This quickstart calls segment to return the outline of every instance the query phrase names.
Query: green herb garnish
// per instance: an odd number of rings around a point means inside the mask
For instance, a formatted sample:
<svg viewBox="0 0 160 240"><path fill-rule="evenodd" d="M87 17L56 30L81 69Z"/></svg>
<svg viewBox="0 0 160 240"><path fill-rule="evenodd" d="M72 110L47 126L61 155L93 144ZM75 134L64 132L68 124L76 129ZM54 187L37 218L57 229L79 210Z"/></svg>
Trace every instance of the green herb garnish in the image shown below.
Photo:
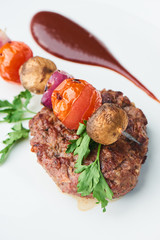
<svg viewBox="0 0 160 240"><path fill-rule="evenodd" d="M93 162L89 165L83 165L83 161L89 154L92 147L97 145L88 135L86 131L86 121L84 124L80 123L77 133L77 135L81 136L76 140L71 140L66 151L66 153L70 153L73 152L74 154L79 156L75 165L76 170L75 171L76 173L80 173L78 180L77 191L79 193L81 193L81 196L86 196L92 193L93 193L93 197L97 199L103 209L103 213L104 212L106 211L106 207L108 203L107 199L112 199L113 195L113 193L109 187L101 171L100 166L100 160L99 158L100 154L101 144L98 144L97 156L94 162Z"/></svg>
<svg viewBox="0 0 160 240"><path fill-rule="evenodd" d="M17 142L22 139L27 138L29 134L29 129L24 128L22 125L22 123L19 123L15 124L12 128L13 131L9 133L8 134L9 138L8 138L2 142L7 145L7 146L0 151L0 164L4 163L5 162L10 151L12 146Z"/></svg>
<svg viewBox="0 0 160 240"><path fill-rule="evenodd" d="M2 142L7 145L5 148L0 151L0 164L4 163L5 162L10 151L13 145L20 140L28 137L29 133L29 129L24 128L21 122L24 120L28 120L32 118L30 117L25 117L26 113L30 113L35 114L35 113L29 110L28 107L29 102L32 97L31 93L27 90L20 92L20 94L14 97L13 102L11 103L7 100L0 100L0 113L5 114L6 114L4 118L0 122L5 122L9 123L18 122L17 124L12 127L13 132L8 133L9 137L5 140Z"/></svg>
<svg viewBox="0 0 160 240"><path fill-rule="evenodd" d="M9 101L5 100L0 100L0 113L2 113L6 114L6 115L1 122L6 122L10 123L15 122L26 120L32 119L29 117L25 118L24 116L26 113L30 113L35 114L34 112L30 111L27 107L32 97L31 93L27 90L23 91L19 94L20 95L14 97L13 101L11 104Z"/></svg>

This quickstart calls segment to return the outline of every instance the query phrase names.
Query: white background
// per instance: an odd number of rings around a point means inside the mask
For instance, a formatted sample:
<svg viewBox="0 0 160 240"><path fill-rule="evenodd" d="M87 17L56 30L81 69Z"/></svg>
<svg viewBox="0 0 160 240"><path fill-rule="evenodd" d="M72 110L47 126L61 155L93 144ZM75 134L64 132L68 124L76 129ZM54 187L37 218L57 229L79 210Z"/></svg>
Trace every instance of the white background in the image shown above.
<svg viewBox="0 0 160 240"><path fill-rule="evenodd" d="M78 211L76 200L60 192L50 178L36 161L36 156L30 152L29 140L25 140L14 147L6 163L0 167L0 240L23 240L78 239L114 239L126 240L138 239L155 240L160 239L159 222L160 209L159 205L160 193L160 149L159 145L160 139L159 121L160 117L160 105L131 83L118 74L106 69L72 63L59 59L48 54L36 45L30 34L29 25L31 17L39 10L49 10L59 12L73 19L91 31L103 41L126 68L132 73L160 98L160 1L136 0L132 1L122 0L115 0L57 1L17 1L11 1L7 0L1 3L0 29L7 29L7 34L14 40L24 41L31 47L35 55L47 57L54 61L58 67L72 74L77 78L81 78L90 82L99 89L104 88L123 91L146 115L148 120L148 134L150 138L149 151L147 161L143 166L137 187L124 197L117 201L110 203L105 214L101 210L100 205L87 212ZM0 98L10 100L21 91L22 87L8 83L0 79ZM10 126L6 124L0 124L0 141L5 138ZM30 106L33 110L41 108L39 97L34 97Z"/></svg>

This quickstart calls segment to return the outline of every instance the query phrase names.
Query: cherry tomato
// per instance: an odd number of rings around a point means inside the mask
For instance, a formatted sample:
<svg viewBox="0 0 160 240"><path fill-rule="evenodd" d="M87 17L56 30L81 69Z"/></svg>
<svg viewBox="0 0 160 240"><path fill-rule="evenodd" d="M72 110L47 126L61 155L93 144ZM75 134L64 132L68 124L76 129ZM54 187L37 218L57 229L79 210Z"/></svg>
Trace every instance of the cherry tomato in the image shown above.
<svg viewBox="0 0 160 240"><path fill-rule="evenodd" d="M93 113L98 108L102 105L102 99L99 91L98 91L90 84L83 80L73 79L67 79L65 80L53 91L51 99L52 103L53 111L54 113L65 126L70 129L78 129L79 123L79 122L83 123L84 120L88 120L88 119Z"/></svg>
<svg viewBox="0 0 160 240"><path fill-rule="evenodd" d="M0 48L0 76L4 79L8 81L12 81L15 82L20 83L19 72L19 70L20 66L24 64L27 60L33 56L33 54L30 48L24 43L22 42L12 41L7 43Z"/></svg>

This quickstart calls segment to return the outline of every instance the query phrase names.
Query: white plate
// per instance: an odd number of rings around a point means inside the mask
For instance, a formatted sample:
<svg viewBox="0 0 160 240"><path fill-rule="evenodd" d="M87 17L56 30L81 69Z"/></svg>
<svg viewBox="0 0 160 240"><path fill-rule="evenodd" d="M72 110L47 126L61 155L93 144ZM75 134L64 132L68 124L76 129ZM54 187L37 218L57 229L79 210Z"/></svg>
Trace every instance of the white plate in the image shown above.
<svg viewBox="0 0 160 240"><path fill-rule="evenodd" d="M99 205L85 213L78 210L76 200L68 196L61 193L57 188L52 180L37 162L35 154L30 152L29 139L21 142L15 146L4 165L0 167L0 239L4 240L63 239L101 239L99 238L124 240L127 239L160 239L159 223L160 207L159 208L160 190L160 162L159 158L160 154L160 132L159 128L160 110L160 105L123 77L109 70L97 67L87 66L69 62L59 59L47 53L37 46L30 33L29 26L30 21L33 14L40 10L49 10L59 12L73 19L92 32L102 40L126 68L130 71L152 91L159 97L160 93L160 32L154 26L147 23L116 8L94 1L51 1L47 0L43 1L27 1L27 2L15 0L14 2L4 1L1 6L0 23L0 28L7 28L7 33L11 39L23 41L27 43L32 49L35 55L43 56L51 59L56 62L59 69L65 70L78 78L85 79L99 89L103 88L123 91L137 106L143 110L148 120L148 134L150 138L148 157L145 164L143 165L139 181L135 189L119 200L108 204L107 211L104 215ZM10 99L22 90L22 87L10 84L2 80L0 82L0 99ZM5 138L10 126L6 124L0 124L0 140ZM31 109L40 109L40 98L34 98L31 105Z"/></svg>

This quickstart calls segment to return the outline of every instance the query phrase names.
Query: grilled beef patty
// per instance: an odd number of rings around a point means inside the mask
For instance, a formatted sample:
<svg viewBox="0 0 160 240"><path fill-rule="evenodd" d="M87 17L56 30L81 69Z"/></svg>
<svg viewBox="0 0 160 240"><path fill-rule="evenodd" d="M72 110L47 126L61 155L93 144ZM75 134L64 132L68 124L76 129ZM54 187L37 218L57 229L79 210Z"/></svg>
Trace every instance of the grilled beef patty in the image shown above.
<svg viewBox="0 0 160 240"><path fill-rule="evenodd" d="M148 145L148 138L146 132L147 119L141 110L135 107L135 105L125 96L120 92L102 90L101 93L103 103L114 103L125 110L128 116L129 120L128 126L126 130L129 133L141 143L141 146L123 136L122 136L114 143L108 146L102 145L100 156L101 170L107 182L114 194L114 198L116 198L124 195L133 189L136 185L140 172L141 164L145 162ZM56 117L50 109L44 107L40 112L36 114L34 118L30 120L29 125L33 138L31 140L32 151L37 154L38 161L53 179L63 192L80 196L77 192L78 174L74 172L74 167L77 157L71 153L67 155L66 150L70 140L78 138L75 131L67 129ZM89 164L96 159L97 149L94 149L89 155L83 164ZM88 196L92 198L92 195Z"/></svg>

